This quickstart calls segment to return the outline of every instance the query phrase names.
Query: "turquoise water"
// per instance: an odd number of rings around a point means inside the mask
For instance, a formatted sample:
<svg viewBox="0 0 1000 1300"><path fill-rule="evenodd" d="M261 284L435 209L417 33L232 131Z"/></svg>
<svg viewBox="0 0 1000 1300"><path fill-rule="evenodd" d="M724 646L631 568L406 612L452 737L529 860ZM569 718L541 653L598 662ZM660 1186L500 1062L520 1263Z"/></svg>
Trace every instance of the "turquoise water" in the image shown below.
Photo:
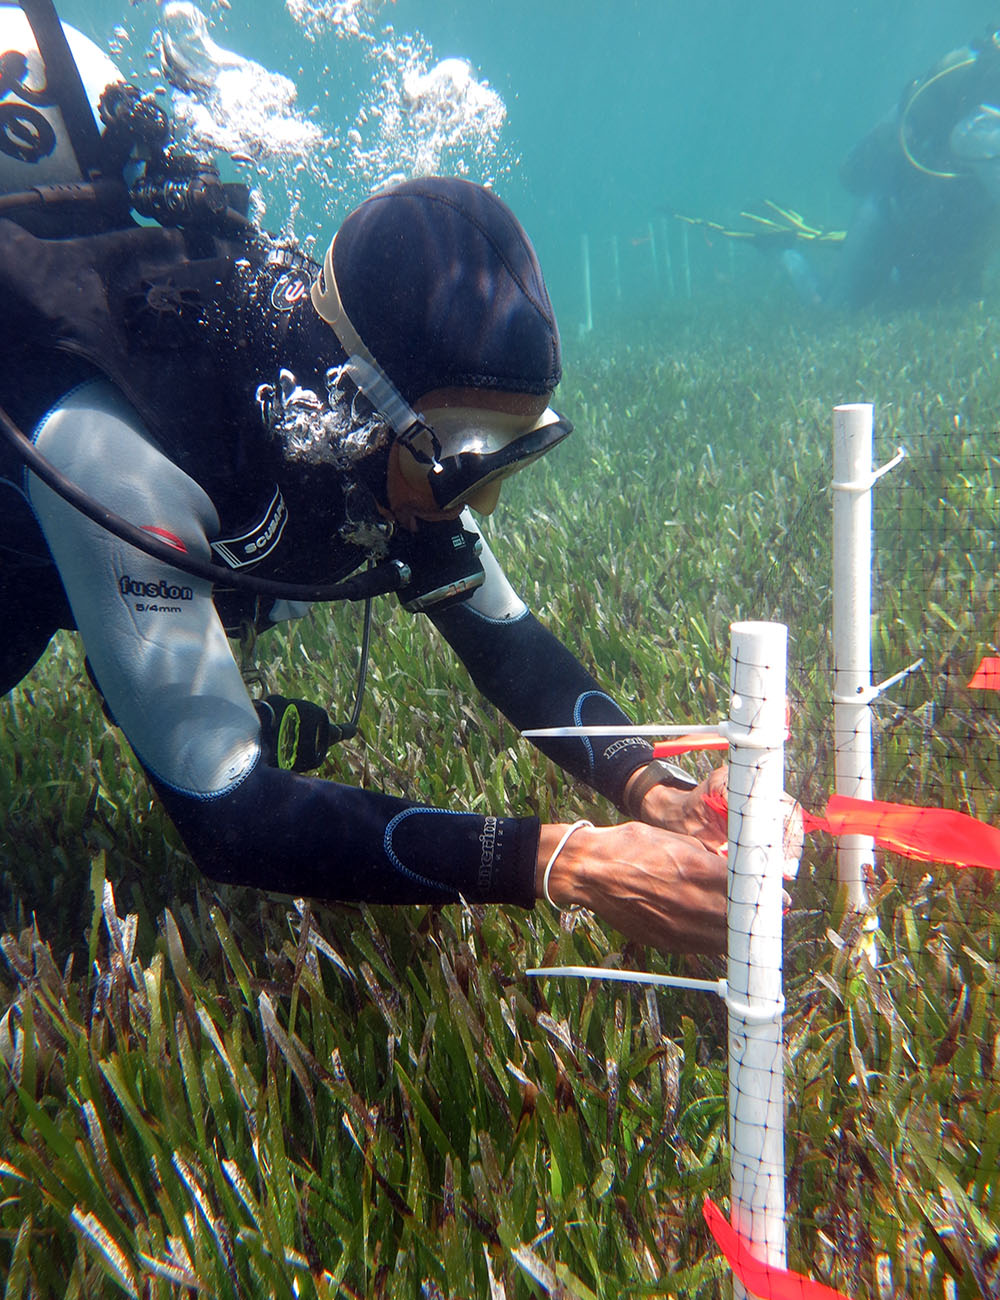
<svg viewBox="0 0 1000 1300"><path fill-rule="evenodd" d="M616 297L612 240L618 240L619 281L627 303L667 290L664 256L669 247L677 274L683 254L680 226L663 215L673 209L732 224L742 209L770 198L824 227L844 226L852 207L836 176L842 156L893 103L908 80L998 20L996 6L984 0L872 0L859 4L773 0L626 0L604 6L589 0L370 1L362 16L363 40L329 21L311 38L281 0L233 0L229 9L205 7L215 42L296 82L299 109L329 137L342 137L331 164L296 178L302 192L294 233L325 241L332 226L365 192L364 178L351 176L343 137L387 67L372 59L372 44L419 34L429 62L462 56L504 101L506 117L488 163L451 158L448 169L469 164L471 176L487 175L518 212L537 244L565 333L580 323L584 311L581 236L589 236L595 312ZM152 0L60 0L61 15L107 48L119 25L129 34L119 64L145 78L150 65L144 57L159 12ZM735 305L757 293L754 255L692 230L687 251L696 293L730 284ZM287 185L275 182L267 196L266 222L275 227L288 220Z"/></svg>

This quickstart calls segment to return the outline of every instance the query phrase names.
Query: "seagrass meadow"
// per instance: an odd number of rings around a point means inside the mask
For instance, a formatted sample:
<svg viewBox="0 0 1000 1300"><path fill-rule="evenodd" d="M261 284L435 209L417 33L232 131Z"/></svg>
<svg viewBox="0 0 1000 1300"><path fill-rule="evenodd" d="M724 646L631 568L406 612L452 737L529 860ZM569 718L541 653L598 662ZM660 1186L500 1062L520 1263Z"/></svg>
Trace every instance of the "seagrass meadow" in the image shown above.
<svg viewBox="0 0 1000 1300"><path fill-rule="evenodd" d="M105 721L68 634L0 708L0 943L0 1273L5 1297L491 1297L724 1297L732 1283L700 1215L704 1195L727 1204L725 1008L705 995L523 978L524 968L551 960L721 975L721 966L630 949L587 915L474 907L364 909L217 888L198 875L118 733ZM924 664L876 704L876 793L883 798L953 807L997 823L997 696L964 686L982 655L997 653L998 327L982 304L884 320L735 319L708 300L673 307L569 343L559 404L578 426L573 439L507 485L489 535L515 584L640 721L711 722L727 711L729 623L739 616L787 621L792 714L787 789L816 810L830 791L830 408L839 401L874 401L880 461L905 444L910 456L876 491L876 677L923 657ZM789 1265L854 1297L994 1297L1000 1294L1000 1001L1000 890L994 875L878 855L878 966L837 894L832 843L809 837L785 928ZM617 814L544 761L472 689L428 624L382 602L360 738L334 751L321 774L447 805L606 821ZM341 717L349 707L360 620L358 610L337 607L259 641L256 660L271 688L317 700Z"/></svg>

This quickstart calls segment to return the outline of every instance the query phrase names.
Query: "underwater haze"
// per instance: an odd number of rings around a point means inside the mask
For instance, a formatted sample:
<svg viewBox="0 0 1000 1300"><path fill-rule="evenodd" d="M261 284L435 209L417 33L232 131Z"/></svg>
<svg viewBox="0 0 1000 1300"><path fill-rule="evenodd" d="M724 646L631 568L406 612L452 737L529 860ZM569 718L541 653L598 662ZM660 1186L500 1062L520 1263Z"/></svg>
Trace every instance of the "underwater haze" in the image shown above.
<svg viewBox="0 0 1000 1300"><path fill-rule="evenodd" d="M853 204L837 179L846 152L891 108L906 85L952 49L993 29L1000 17L988 0L874 0L804 4L783 0L629 0L611 5L588 0L315 0L235 0L203 6L211 41L258 67L265 100L277 85L279 104L264 103L261 114L278 120L262 159L261 138L223 142L260 163L228 165L259 184L266 224L323 246L345 212L387 177L433 170L457 172L492 183L523 220L537 246L564 333L568 336L586 321L581 237L588 237L594 311L624 284L626 300L641 305L688 256L695 287L726 284L733 309L761 292L759 258L694 226L685 250L675 211L732 226L741 211L771 201L824 229L845 226ZM163 9L150 0L60 0L61 15L114 53L121 69L148 87L156 84L155 32ZM443 64L459 75L428 82ZM247 118L246 105L229 110L237 125Z"/></svg>
<svg viewBox="0 0 1000 1300"><path fill-rule="evenodd" d="M1000 421L1000 257L1000 0L54 0L60 13L172 110L180 142L249 184L254 217L320 255L348 210L393 178L444 171L494 185L534 238L562 330L566 365L555 403L578 431L509 482L485 530L513 587L638 722L690 726L726 715L733 622L777 618L788 628L786 791L816 815L834 790L845 737L833 720L832 499L872 511L871 682L874 794L991 846L1000 826ZM0 1084L0 1251L4 1296L457 1297L729 1300L733 1280L702 1216L706 1194L721 1206L749 1155L729 1145L731 1007L694 989L647 996L602 981L526 981L524 971L555 962L721 977L722 962L666 958L623 941L583 908L325 906L203 880L117 728L95 703L79 639L63 631L29 677L0 702ZM906 859L879 844L868 914L849 908L830 835L810 834L782 922L787 1261L833 1296L958 1300L1000 1296L1000 873L993 858ZM605 825L616 815L586 784L559 775L468 682L444 637L390 601L377 608L366 700L356 736L332 747L318 777L435 807ZM248 684L349 716L365 616L338 601L238 647ZM865 209L840 175L848 154L896 223L882 261L881 304L830 300ZM876 475L832 473L830 408L849 401L874 405ZM915 149L872 129L949 53L983 37L995 97L972 57L952 65L913 117ZM961 148L960 175L934 174L945 145ZM0 629L25 616L1 589ZM950 123L926 120L942 86ZM681 759L705 778L717 754ZM907 271L928 294L904 304Z"/></svg>

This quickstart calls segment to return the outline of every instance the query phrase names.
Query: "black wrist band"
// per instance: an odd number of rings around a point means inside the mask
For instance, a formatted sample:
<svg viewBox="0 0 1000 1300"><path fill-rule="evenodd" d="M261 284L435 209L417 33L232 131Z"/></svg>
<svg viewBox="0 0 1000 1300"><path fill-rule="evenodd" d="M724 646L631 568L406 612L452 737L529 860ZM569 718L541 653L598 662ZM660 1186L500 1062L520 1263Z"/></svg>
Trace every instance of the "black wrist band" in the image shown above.
<svg viewBox="0 0 1000 1300"><path fill-rule="evenodd" d="M673 764L655 758L647 764L632 781L622 805L624 811L631 820L640 820L642 803L646 795L654 786L662 784L673 788L689 790L695 788L698 783L697 779Z"/></svg>

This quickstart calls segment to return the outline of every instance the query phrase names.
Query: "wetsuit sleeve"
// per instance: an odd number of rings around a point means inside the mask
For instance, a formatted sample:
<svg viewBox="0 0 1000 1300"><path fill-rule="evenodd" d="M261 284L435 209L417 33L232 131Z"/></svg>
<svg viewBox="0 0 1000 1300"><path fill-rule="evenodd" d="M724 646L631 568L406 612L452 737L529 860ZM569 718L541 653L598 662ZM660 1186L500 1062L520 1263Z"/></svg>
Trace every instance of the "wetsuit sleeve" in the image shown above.
<svg viewBox="0 0 1000 1300"><path fill-rule="evenodd" d="M261 758L259 722L216 612L210 585L145 555L94 524L29 474L27 491L66 591L97 684L200 868L219 879L300 895L378 902L439 902L457 899L533 904L538 825L534 819L500 818L441 810L268 767ZM205 559L220 522L203 489L153 446L132 410L103 382L90 382L73 391L45 417L35 434L40 451L103 505Z"/></svg>
<svg viewBox="0 0 1000 1300"><path fill-rule="evenodd" d="M622 735L597 738L570 738L535 742L540 750L574 776L581 779L620 807L627 777L652 759L652 749L645 740L625 733L631 720L570 652L532 613L513 589L484 539L481 557L487 578L471 599L433 616L433 621L466 666L476 686L518 729L575 725L622 725ZM463 527L478 530L469 512L464 513Z"/></svg>

